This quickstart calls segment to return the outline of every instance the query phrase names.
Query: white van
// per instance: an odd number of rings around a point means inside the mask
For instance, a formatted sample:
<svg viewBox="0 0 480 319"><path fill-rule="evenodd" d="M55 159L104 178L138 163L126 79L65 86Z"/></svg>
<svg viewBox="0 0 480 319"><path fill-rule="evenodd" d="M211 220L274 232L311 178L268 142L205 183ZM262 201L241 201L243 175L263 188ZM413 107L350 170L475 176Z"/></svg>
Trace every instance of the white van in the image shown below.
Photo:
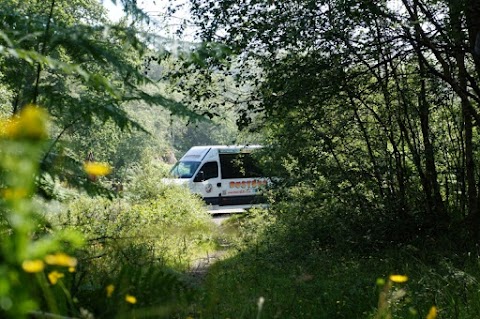
<svg viewBox="0 0 480 319"><path fill-rule="evenodd" d="M170 172L176 183L181 184L186 184L192 192L197 194L203 198L207 204L217 205L221 206L228 205L239 205L252 204L261 202L260 189L268 184L268 178L263 176L255 160L252 156L252 152L262 147L258 145L240 146L241 145L228 146L218 146L196 146L191 148L175 165Z"/></svg>

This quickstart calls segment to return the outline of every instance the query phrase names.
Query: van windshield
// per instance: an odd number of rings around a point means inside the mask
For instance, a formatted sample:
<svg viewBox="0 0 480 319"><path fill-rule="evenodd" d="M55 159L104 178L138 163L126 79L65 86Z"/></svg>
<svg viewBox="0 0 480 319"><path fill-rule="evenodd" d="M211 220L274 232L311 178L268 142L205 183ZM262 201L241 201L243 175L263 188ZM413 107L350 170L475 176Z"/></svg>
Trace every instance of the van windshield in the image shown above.
<svg viewBox="0 0 480 319"><path fill-rule="evenodd" d="M176 163L172 169L171 168L170 175L171 175L177 178L191 178L195 173L200 164L200 162L190 161L181 161Z"/></svg>

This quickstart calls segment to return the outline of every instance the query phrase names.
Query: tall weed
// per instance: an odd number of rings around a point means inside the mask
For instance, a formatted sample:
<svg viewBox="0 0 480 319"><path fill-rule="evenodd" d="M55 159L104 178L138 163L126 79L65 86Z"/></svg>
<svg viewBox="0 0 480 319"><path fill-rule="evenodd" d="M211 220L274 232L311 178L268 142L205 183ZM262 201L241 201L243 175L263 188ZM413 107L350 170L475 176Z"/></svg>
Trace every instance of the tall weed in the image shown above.
<svg viewBox="0 0 480 319"><path fill-rule="evenodd" d="M23 318L33 315L36 311L43 310L58 314L76 314L76 308L68 291L71 278L77 264L77 259L69 255L82 245L82 236L70 227L54 232L41 214L39 209L32 200L35 193L40 160L48 133L48 119L44 110L28 104L18 115L6 120L0 120L0 233L2 237L0 243L0 318Z"/></svg>

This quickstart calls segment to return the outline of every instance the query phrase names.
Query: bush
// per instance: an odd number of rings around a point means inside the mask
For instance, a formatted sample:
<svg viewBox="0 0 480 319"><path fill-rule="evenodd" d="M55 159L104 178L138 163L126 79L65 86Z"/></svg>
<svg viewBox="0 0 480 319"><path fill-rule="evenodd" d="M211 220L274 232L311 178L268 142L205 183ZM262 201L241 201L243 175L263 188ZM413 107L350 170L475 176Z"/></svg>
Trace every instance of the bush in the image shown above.
<svg viewBox="0 0 480 319"><path fill-rule="evenodd" d="M116 313L134 311L159 311L165 314L170 313L190 298L193 288L182 279L181 273L189 269L194 259L206 249L214 245L214 227L202 201L193 195L185 188L177 186L166 186L161 182L162 174L154 165L148 163L143 167L139 166L132 170L131 180L124 187L124 191L120 196L112 200L102 197L90 197L82 195L69 202L66 210L49 215L49 221L57 229L75 229L83 234L87 244L77 254L79 266L75 275L72 292L83 305L89 305L88 310L94 313L96 317L110 318ZM128 294L138 299L135 305L126 304L124 298ZM115 287L115 294L108 298L105 290L108 286ZM145 309L155 305L155 309Z"/></svg>

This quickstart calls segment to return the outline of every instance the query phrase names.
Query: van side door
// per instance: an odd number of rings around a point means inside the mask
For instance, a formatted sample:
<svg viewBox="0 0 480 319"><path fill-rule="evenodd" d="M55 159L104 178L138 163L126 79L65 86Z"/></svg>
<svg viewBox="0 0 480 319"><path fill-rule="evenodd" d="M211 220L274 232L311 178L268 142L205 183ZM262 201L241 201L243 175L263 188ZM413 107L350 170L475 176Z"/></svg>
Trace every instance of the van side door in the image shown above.
<svg viewBox="0 0 480 319"><path fill-rule="evenodd" d="M219 173L219 165L217 161L211 161L205 163L201 166L193 180L194 188L194 192L198 194L209 204L218 204L220 193L221 195L221 181Z"/></svg>

